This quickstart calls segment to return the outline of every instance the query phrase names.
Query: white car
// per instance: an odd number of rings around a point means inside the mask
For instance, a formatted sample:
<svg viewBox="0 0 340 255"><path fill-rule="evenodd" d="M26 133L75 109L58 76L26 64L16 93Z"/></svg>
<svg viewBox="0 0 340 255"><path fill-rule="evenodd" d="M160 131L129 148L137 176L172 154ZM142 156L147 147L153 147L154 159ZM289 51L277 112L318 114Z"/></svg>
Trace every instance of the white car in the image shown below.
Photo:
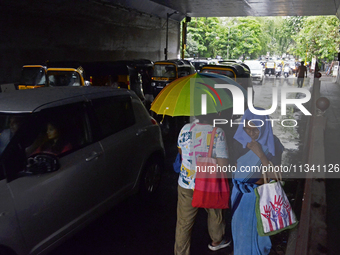
<svg viewBox="0 0 340 255"><path fill-rule="evenodd" d="M90 86L80 87L46 87L35 89L18 90L0 94L0 238L0 254L12 255L45 254L117 204L139 190L145 193L154 191L159 183L165 157L165 152L160 128L155 120L151 118L138 96L130 90Z"/></svg>
<svg viewBox="0 0 340 255"><path fill-rule="evenodd" d="M263 67L260 61L251 60L249 61L244 61L244 65L245 64L249 67L251 72L251 76L253 81L257 81L261 84L262 84L264 76L263 69Z"/></svg>

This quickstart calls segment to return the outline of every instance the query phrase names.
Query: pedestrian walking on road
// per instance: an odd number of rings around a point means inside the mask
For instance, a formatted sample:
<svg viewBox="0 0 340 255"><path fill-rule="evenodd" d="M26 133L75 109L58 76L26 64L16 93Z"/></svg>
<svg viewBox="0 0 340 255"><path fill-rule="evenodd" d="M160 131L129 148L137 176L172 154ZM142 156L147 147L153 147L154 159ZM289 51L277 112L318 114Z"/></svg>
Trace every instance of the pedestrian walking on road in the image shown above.
<svg viewBox="0 0 340 255"><path fill-rule="evenodd" d="M305 65L304 67L304 61L301 61L301 65L298 67L296 75L297 77L297 83L299 88L303 87L304 77L307 77L307 69Z"/></svg>
<svg viewBox="0 0 340 255"><path fill-rule="evenodd" d="M274 136L268 116L258 115L253 114L247 109L244 114L241 123L245 123L245 125L239 125L234 137L233 149L234 155L237 160L236 165L237 169L233 176L233 187L231 196L232 210L232 235L234 246L234 255L268 255L271 249L271 241L269 236L259 236L257 229L257 221L255 209L256 196L254 190L258 186L263 184L262 171L243 171L248 168L252 169L256 168L261 169L261 166L268 166L272 164L275 166L281 164L281 156L284 148L278 138Z"/></svg>
<svg viewBox="0 0 340 255"><path fill-rule="evenodd" d="M174 249L175 255L190 255L191 234L195 219L199 208L193 207L192 202L195 185L196 167L196 159L199 155L205 157L208 153L211 139L214 139L212 158L216 158L218 166L228 166L228 154L227 143L224 131L220 128L217 128L215 136L211 137L214 127L209 124L213 117L217 118L217 114L210 114L203 116L199 116L199 121L184 125L179 134L178 139L178 148L179 152L182 156L182 163L178 181L177 223L176 228L175 245ZM224 236L226 227L224 217L225 209L205 209L208 214L208 230L212 243L208 245L209 249L215 251L229 246L231 242L231 238L225 239Z"/></svg>

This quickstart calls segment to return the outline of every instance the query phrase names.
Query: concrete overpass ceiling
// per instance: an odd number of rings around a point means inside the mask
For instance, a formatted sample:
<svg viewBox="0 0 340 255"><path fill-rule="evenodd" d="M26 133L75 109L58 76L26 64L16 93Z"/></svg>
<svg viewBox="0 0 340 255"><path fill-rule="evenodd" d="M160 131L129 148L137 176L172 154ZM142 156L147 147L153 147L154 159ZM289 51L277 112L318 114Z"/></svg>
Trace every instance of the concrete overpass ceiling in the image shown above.
<svg viewBox="0 0 340 255"><path fill-rule="evenodd" d="M226 17L249 16L305 16L328 15L337 15L340 4L340 0L265 0L137 0L104 0L113 4L118 3L123 6L125 6L146 12L161 17L166 17L166 13L170 13L176 10L181 13L178 15L174 15L170 18L177 20L181 20L184 16L197 17Z"/></svg>
<svg viewBox="0 0 340 255"><path fill-rule="evenodd" d="M144 14L162 18L166 18L167 14L176 11L180 13L171 15L170 19L180 21L186 16L193 17L227 17L250 16L304 16L327 15L337 15L339 12L340 0L244 0L85 0L52 0L15 0L0 0L0 8L14 12L22 12L31 13L35 15L44 14L56 14L62 16L73 15L69 10L74 10L74 14L79 13L86 14L92 6L91 3L106 7L109 13L109 8L120 8L128 11L131 10ZM87 15L97 15L91 11ZM103 19L103 14L99 14ZM106 19L113 18L108 16Z"/></svg>

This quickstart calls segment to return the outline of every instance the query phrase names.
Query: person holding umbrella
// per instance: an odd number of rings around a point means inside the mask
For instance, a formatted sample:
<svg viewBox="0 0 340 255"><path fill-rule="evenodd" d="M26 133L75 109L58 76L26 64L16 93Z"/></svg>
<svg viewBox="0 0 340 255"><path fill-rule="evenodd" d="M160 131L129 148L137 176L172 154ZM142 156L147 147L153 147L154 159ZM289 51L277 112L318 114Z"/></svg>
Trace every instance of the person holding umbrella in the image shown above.
<svg viewBox="0 0 340 255"><path fill-rule="evenodd" d="M192 206L193 190L195 187L195 178L196 174L195 170L196 160L197 156L205 156L208 152L210 143L210 139L214 139L214 144L212 157L217 159L218 166L228 166L228 154L227 143L224 131L220 128L216 129L215 137L211 137L212 132L214 127L210 123L219 116L217 113L198 116L199 119L191 123L184 125L178 137L178 148L179 152L182 156L182 162L181 169L178 180L178 192L177 215L177 219L175 241L175 255L190 255L190 249L191 234L198 208ZM213 241L207 246L210 250L215 251L229 246L231 242L230 238L224 239L225 229L224 209L205 209L208 214L208 229L210 237Z"/></svg>
<svg viewBox="0 0 340 255"><path fill-rule="evenodd" d="M196 73L175 80L168 85L160 92L151 105L151 110L157 114L165 116L166 115L174 117L179 116L186 116L195 117L196 121L184 125L179 134L177 143L179 152L182 156L182 160L178 183L177 223L176 228L175 245L174 249L175 255L190 255L190 248L191 234L198 208L192 206L193 192L195 187L196 169L196 160L198 156L206 157L210 144L210 140L214 139L212 153L212 157L217 159L217 164L222 167L229 164L228 160L229 156L227 145L226 137L223 129L217 127L215 136L211 139L211 135L214 128L212 125L214 119L221 119L220 113L233 107L233 99L232 94L228 90L221 88L217 88L215 84L231 84L239 88L246 98L247 93L245 89L235 81L226 76L209 73ZM215 251L229 246L231 242L230 238L224 239L225 230L224 209L206 209L208 216L208 229L212 242L208 245L209 249ZM205 111L203 114L203 107Z"/></svg>

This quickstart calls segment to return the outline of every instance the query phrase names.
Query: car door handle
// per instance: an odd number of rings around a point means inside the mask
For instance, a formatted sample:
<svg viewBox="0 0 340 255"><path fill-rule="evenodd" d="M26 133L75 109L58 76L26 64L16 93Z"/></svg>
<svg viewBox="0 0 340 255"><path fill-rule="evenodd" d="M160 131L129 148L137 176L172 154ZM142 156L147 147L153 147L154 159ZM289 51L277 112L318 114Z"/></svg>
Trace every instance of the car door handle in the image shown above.
<svg viewBox="0 0 340 255"><path fill-rule="evenodd" d="M138 136L147 131L147 129L138 129L137 133L135 134Z"/></svg>
<svg viewBox="0 0 340 255"><path fill-rule="evenodd" d="M86 162L90 161L97 158L103 154L103 152L99 152L93 151L91 156L87 158L86 157Z"/></svg>

